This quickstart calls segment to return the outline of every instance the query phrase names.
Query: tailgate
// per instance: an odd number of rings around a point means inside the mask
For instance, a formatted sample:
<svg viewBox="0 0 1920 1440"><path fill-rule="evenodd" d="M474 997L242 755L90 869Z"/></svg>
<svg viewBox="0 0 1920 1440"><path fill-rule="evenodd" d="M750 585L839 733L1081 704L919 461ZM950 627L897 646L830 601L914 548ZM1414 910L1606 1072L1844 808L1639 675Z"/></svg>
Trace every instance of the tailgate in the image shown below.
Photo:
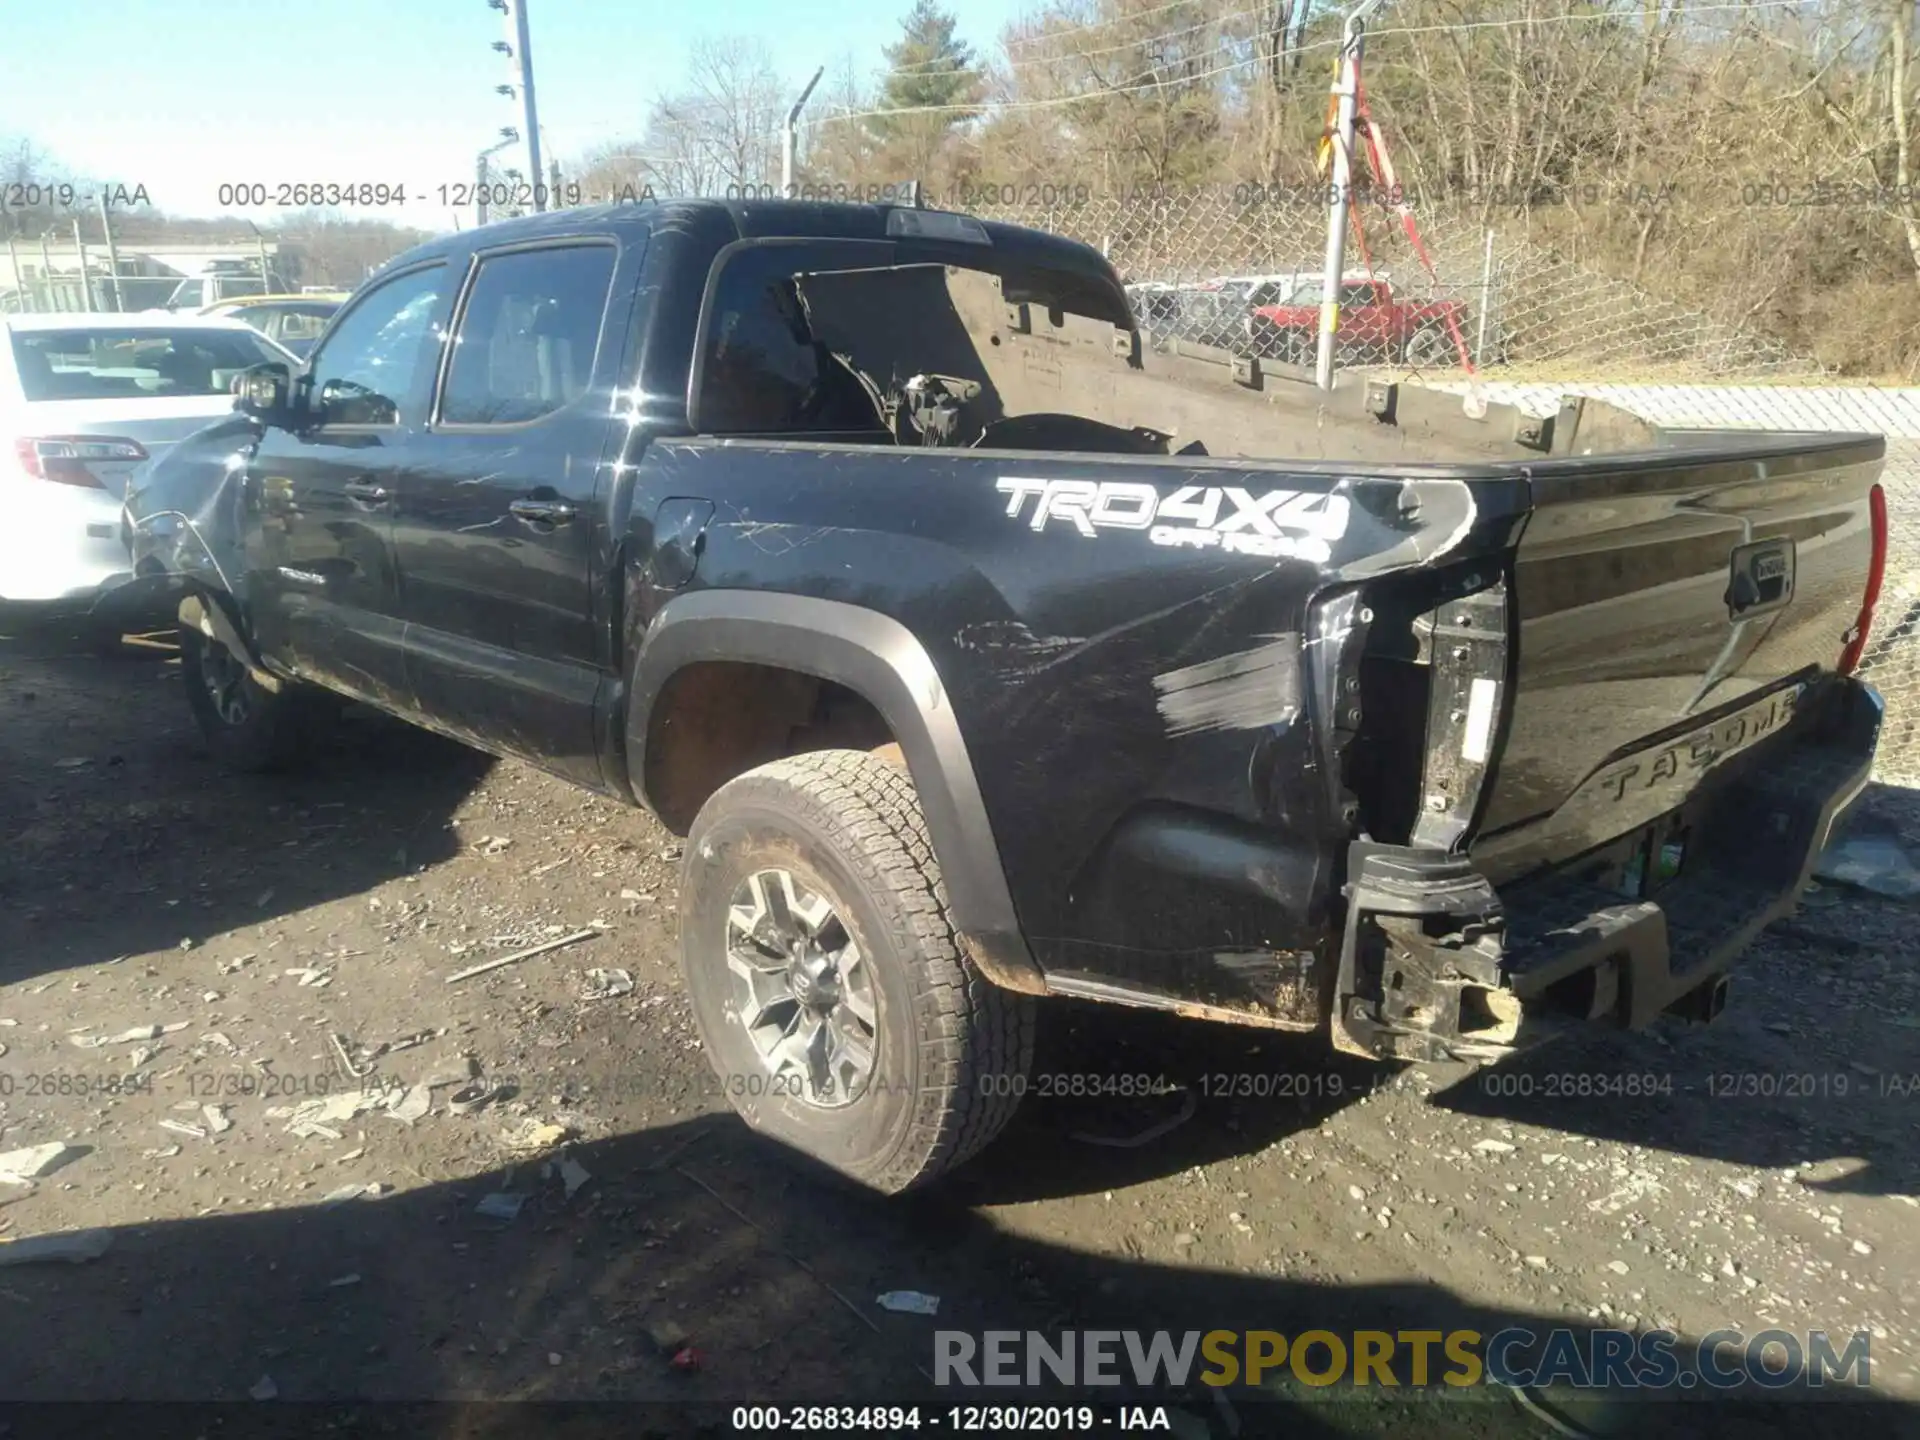
<svg viewBox="0 0 1920 1440"><path fill-rule="evenodd" d="M1675 449L1636 456L1571 457L1539 463L1530 473L1534 508L1517 550L1514 575L1517 646L1509 713L1472 854L1492 880L1568 859L1655 817L1636 813L1634 791L1657 774L1663 809L1675 794L1673 769L1700 771L1760 738L1790 716L1795 684L1835 670L1860 607L1874 544L1869 495L1883 465L1884 441L1876 436L1685 432L1673 437Z"/></svg>

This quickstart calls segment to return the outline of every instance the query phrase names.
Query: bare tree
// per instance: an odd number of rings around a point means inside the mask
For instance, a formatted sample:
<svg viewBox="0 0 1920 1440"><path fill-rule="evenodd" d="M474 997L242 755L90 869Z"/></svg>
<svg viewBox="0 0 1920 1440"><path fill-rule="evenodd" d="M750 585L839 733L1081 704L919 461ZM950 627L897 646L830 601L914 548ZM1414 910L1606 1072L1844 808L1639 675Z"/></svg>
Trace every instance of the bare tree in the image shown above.
<svg viewBox="0 0 1920 1440"><path fill-rule="evenodd" d="M783 89L764 45L756 39L734 38L699 42L693 49L686 88L653 104L637 157L641 172L662 194L698 196L779 184L780 137L784 116Z"/></svg>

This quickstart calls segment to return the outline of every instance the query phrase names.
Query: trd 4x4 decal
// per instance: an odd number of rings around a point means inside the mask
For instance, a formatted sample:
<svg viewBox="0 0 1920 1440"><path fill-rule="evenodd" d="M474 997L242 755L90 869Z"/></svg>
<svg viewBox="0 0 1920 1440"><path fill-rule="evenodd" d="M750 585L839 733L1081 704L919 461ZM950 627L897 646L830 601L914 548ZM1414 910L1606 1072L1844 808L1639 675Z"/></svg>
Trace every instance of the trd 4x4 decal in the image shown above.
<svg viewBox="0 0 1920 1440"><path fill-rule="evenodd" d="M1034 501L1029 524L1037 532L1053 521L1069 523L1083 536L1094 537L1103 529L1144 530L1154 545L1208 548L1270 558L1297 558L1323 564L1330 559L1331 543L1345 534L1349 513L1348 497L1316 491L1270 490L1257 497L1242 487L1182 487L1164 498L1157 487L1146 483L1001 477L996 489L1009 496L1007 516L1018 519L1029 500Z"/></svg>

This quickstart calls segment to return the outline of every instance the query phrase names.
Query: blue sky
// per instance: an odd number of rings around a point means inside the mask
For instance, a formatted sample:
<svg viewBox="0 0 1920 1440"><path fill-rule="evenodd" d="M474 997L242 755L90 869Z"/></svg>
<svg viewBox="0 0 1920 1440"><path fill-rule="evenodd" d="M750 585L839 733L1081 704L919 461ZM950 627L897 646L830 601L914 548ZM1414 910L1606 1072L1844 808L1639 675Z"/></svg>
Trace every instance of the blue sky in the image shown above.
<svg viewBox="0 0 1920 1440"><path fill-rule="evenodd" d="M0 28L0 138L27 134L80 174L130 187L144 183L158 207L182 215L218 214L221 182L405 183L410 194L405 219L435 229L450 223L436 189L472 179L475 153L518 119L517 103L493 92L508 76L508 60L489 48L504 36L503 17L480 0L15 0ZM537 93L547 147L564 161L606 138L638 138L649 103L672 88L690 45L703 36L758 35L796 89L817 64L835 71L847 56L863 72L879 71L908 0L528 0ZM991 48L1006 21L1032 7L1021 0L958 0L961 34L979 50Z"/></svg>

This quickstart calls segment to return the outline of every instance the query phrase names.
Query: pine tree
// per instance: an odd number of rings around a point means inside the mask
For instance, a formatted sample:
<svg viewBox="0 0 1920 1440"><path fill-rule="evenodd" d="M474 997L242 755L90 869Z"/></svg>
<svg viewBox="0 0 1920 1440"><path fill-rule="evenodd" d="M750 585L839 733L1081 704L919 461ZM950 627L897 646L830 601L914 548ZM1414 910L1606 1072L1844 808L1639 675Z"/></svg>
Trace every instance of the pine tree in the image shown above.
<svg viewBox="0 0 1920 1440"><path fill-rule="evenodd" d="M929 107L967 106L979 91L971 47L957 37L957 18L931 0L917 0L902 22L902 38L884 51L890 68L882 81L878 109L923 112ZM966 109L873 117L872 130L884 141L901 143L923 161L953 127L968 116Z"/></svg>

